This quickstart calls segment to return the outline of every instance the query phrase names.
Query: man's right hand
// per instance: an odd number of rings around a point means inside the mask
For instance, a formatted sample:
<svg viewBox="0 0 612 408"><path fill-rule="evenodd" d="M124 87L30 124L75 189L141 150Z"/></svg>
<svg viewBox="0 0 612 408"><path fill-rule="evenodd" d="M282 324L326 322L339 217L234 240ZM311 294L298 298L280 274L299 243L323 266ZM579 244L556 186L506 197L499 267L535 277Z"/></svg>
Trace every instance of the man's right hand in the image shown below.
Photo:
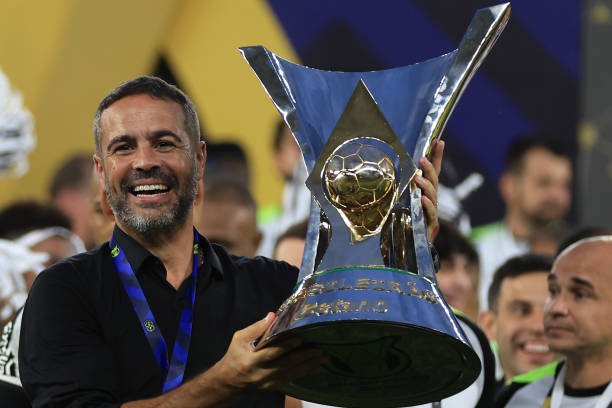
<svg viewBox="0 0 612 408"><path fill-rule="evenodd" d="M265 318L235 333L224 357L207 371L172 391L153 399L129 402L122 405L122 408L204 408L208 407L221 408L230 407L246 393L276 389L281 385L303 376L321 365L324 361L323 352L317 349L304 347L297 338L289 338L271 346L256 350L253 345L254 341L261 337L277 317L269 312Z"/></svg>

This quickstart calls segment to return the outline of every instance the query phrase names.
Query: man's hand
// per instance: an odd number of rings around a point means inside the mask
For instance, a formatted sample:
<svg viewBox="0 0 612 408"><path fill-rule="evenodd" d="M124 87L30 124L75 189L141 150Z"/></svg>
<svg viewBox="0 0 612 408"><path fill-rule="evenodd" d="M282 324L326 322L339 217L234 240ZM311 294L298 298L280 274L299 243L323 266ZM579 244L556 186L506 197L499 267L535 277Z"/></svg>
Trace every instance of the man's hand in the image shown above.
<svg viewBox="0 0 612 408"><path fill-rule="evenodd" d="M438 178L441 170L441 166L445 143L440 140L433 142L431 153L431 161L424 157L420 159L419 164L422 171L422 176L415 176L416 185L422 190L422 204L425 216L429 240L433 242L438 232L439 228L437 209L438 202L437 200Z"/></svg>
<svg viewBox="0 0 612 408"><path fill-rule="evenodd" d="M276 317L273 313L269 313L265 318L235 333L225 356L210 369L174 390L156 398L125 403L121 408L225 408L233 406L245 393L274 389L283 384L298 378L319 367L324 361L322 352L317 349L302 347L299 339L288 339L271 346L256 351L252 343L264 334L266 330L274 321Z"/></svg>
<svg viewBox="0 0 612 408"><path fill-rule="evenodd" d="M320 366L323 361L323 355L320 350L312 348L303 348L300 340L296 338L289 338L267 347L257 350L253 347L253 342L261 336L274 321L276 317L273 313L268 313L266 318L251 325L246 328L235 333L226 355L210 370L216 372L229 388L234 392L238 392L274 389L283 384L303 376L314 369Z"/></svg>

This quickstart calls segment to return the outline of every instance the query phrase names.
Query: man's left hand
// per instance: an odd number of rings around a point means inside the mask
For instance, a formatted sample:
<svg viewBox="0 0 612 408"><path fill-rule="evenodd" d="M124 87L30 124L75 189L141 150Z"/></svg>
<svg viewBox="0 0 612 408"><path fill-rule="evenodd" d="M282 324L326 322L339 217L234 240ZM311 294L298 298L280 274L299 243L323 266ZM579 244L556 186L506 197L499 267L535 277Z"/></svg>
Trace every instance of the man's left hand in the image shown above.
<svg viewBox="0 0 612 408"><path fill-rule="evenodd" d="M437 209L438 201L437 193L438 185L438 177L441 170L441 166L445 143L440 140L433 142L431 152L431 160L424 157L420 159L419 164L422 171L422 176L416 176L415 181L418 187L421 188L423 194L421 200L425 216L429 241L433 242L439 230L438 213Z"/></svg>

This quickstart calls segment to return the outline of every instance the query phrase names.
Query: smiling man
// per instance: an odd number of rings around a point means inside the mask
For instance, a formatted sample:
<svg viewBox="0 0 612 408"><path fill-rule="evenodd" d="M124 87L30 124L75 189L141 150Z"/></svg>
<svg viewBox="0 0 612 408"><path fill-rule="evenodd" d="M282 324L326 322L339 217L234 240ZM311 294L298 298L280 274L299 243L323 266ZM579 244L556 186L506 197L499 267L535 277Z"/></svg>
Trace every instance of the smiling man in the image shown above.
<svg viewBox="0 0 612 408"><path fill-rule="evenodd" d="M557 258L548 279L549 296L546 304L544 316L544 335L551 349L565 356L565 361L557 364L553 373L527 385L513 383L499 402L499 406L514 407L597 407L609 407L612 402L612 327L609 320L612 315L612 235L588 238L578 241L564 250Z"/></svg>
<svg viewBox="0 0 612 408"><path fill-rule="evenodd" d="M550 351L544 336L543 316L547 293L547 276L552 267L552 261L549 257L531 254L511 258L496 270L488 294L488 309L480 314L479 323L491 341L497 345L497 355L501 370L497 377L509 381L514 377L550 363L558 359L558 355Z"/></svg>
<svg viewBox="0 0 612 408"><path fill-rule="evenodd" d="M193 207L198 181L202 178L206 155L205 144L199 140L199 124L193 105L181 91L157 78L141 77L122 84L103 99L95 115L94 124L96 170L117 222L111 240L92 251L67 259L42 272L33 287L24 311L19 356L22 383L34 407L248 407L282 407L283 395L270 390L317 367L323 359L320 351L302 347L294 338L273 346L255 351L253 343L276 318L272 313L291 292L297 277L297 269L287 264L259 257L252 259L230 255L221 247L210 243L193 228ZM416 180L424 193L423 201L430 234L437 228L436 189L444 145L440 142L434 149L433 164L424 158L420 163L424 176Z"/></svg>

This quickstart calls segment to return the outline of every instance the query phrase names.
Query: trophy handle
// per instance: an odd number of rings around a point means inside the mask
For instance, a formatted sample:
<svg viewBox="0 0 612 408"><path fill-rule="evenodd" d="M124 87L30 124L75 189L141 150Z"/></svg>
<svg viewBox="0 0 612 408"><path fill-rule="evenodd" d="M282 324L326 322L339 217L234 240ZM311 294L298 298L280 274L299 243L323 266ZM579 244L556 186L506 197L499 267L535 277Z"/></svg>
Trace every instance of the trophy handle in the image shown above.
<svg viewBox="0 0 612 408"><path fill-rule="evenodd" d="M422 126L413 156L413 161L417 164L421 156L429 156L432 142L440 137L449 118L466 87L505 27L510 17L510 3L504 3L499 5L478 10L474 16L464 35L451 65L435 93L432 106L426 116Z"/></svg>

